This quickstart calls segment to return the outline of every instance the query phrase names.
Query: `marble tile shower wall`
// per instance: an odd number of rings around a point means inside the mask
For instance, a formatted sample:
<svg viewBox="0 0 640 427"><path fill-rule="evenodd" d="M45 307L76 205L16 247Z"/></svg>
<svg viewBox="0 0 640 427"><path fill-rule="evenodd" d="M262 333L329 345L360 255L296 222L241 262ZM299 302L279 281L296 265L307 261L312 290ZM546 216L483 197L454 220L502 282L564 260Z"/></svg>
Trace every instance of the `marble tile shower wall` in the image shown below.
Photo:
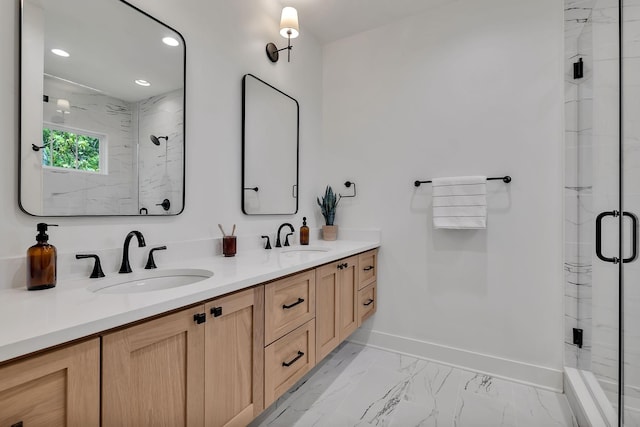
<svg viewBox="0 0 640 427"><path fill-rule="evenodd" d="M101 94L92 93L45 78L45 93L49 95L51 101L44 104L44 121L73 129L91 131L107 135L108 152L107 164L108 174L101 174L49 168L43 168L43 203L45 215L93 214L108 212L112 214L124 214L137 211L136 171L133 134L137 129L135 113L130 103ZM69 114L62 114L56 111L56 99L68 99L72 108Z"/></svg>
<svg viewBox="0 0 640 427"><path fill-rule="evenodd" d="M150 214L177 213L182 210L184 147L183 114L183 90L179 90L150 98L139 102L138 108L139 114L139 194L140 200L139 208L146 208ZM150 135L165 136L169 139L160 139L160 146L154 145L150 140ZM162 207L156 205L160 203L165 199L170 200L171 204L169 211L164 211Z"/></svg>

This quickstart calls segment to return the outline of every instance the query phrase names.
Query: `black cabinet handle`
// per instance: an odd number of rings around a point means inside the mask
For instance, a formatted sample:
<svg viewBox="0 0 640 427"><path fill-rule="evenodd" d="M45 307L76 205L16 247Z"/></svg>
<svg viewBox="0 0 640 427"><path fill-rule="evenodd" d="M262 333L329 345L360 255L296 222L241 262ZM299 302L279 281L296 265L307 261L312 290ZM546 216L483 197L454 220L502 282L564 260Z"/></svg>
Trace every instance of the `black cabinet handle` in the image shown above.
<svg viewBox="0 0 640 427"><path fill-rule="evenodd" d="M369 299L366 303L363 303L364 306L368 306L372 304L374 301L373 299Z"/></svg>
<svg viewBox="0 0 640 427"><path fill-rule="evenodd" d="M23 421L19 421L19 422L12 424L11 427L23 427Z"/></svg>
<svg viewBox="0 0 640 427"><path fill-rule="evenodd" d="M282 366L287 367L289 367L302 357L304 356L304 353L302 351L298 351L297 356L289 362L282 362Z"/></svg>
<svg viewBox="0 0 640 427"><path fill-rule="evenodd" d="M210 314L214 317L220 317L223 313L222 307L213 307L212 309L211 307Z"/></svg>
<svg viewBox="0 0 640 427"><path fill-rule="evenodd" d="M366 266L368 267L364 267L363 270L365 271L369 271L374 269L374 267L372 266Z"/></svg>
<svg viewBox="0 0 640 427"><path fill-rule="evenodd" d="M296 302L289 305L282 305L283 309L291 309L291 308L304 302L305 300L302 298L298 298L298 299Z"/></svg>
<svg viewBox="0 0 640 427"><path fill-rule="evenodd" d="M341 270L347 268L348 268L348 263L340 263L342 264L338 264L337 268Z"/></svg>
<svg viewBox="0 0 640 427"><path fill-rule="evenodd" d="M206 322L206 317L205 313L204 313L193 314L195 315L193 317L196 324L200 324Z"/></svg>
<svg viewBox="0 0 640 427"><path fill-rule="evenodd" d="M627 216L627 217L631 218L632 224L632 255L627 258L623 258L623 263L633 262L637 257L637 250L638 236L637 238L638 230L638 220L635 214L628 212L623 212L623 216Z"/></svg>
<svg viewBox="0 0 640 427"><path fill-rule="evenodd" d="M619 212L614 210L615 211L606 211L599 214L596 219L596 254L601 261L610 262L616 264L620 261L617 257L605 257L602 253L602 221L605 217L610 216L615 217L619 216Z"/></svg>

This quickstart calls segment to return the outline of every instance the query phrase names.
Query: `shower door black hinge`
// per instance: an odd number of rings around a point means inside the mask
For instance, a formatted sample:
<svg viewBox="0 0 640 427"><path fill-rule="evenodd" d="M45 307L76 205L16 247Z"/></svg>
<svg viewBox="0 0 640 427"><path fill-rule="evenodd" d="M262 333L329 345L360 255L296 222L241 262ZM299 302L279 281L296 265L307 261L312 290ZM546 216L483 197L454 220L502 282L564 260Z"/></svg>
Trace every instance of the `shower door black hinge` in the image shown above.
<svg viewBox="0 0 640 427"><path fill-rule="evenodd" d="M573 328L573 344L578 346L578 348L582 348L583 344L583 329Z"/></svg>
<svg viewBox="0 0 640 427"><path fill-rule="evenodd" d="M578 62L573 63L573 78L575 79L579 79L584 77L584 69L583 64L584 66L583 59L579 58Z"/></svg>

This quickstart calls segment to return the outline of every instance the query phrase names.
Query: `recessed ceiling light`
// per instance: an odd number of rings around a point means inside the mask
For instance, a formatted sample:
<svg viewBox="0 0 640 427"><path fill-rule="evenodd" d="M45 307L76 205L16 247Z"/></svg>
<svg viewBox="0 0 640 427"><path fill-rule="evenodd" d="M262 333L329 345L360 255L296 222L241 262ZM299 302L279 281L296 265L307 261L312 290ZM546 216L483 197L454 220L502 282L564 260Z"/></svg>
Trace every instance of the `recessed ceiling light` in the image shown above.
<svg viewBox="0 0 640 427"><path fill-rule="evenodd" d="M179 45L179 44L178 40L172 37L164 37L162 40L166 45L174 47Z"/></svg>
<svg viewBox="0 0 640 427"><path fill-rule="evenodd" d="M134 81L136 82L135 83L141 86L143 86L147 87L151 85L148 81L142 79L138 79Z"/></svg>
<svg viewBox="0 0 640 427"><path fill-rule="evenodd" d="M69 53L61 49L59 49L55 48L50 51L56 55L63 57L69 57L70 55Z"/></svg>

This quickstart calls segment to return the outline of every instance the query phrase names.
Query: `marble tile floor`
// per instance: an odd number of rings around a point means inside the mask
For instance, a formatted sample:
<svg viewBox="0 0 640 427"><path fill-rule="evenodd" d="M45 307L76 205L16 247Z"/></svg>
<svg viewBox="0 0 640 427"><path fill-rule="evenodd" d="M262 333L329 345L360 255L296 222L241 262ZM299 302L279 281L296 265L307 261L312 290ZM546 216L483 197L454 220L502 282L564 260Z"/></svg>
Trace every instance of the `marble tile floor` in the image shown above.
<svg viewBox="0 0 640 427"><path fill-rule="evenodd" d="M347 342L342 344L304 378L252 423L250 427L283 426L385 426L492 427L503 426L528 427L577 426L564 395L415 358Z"/></svg>

